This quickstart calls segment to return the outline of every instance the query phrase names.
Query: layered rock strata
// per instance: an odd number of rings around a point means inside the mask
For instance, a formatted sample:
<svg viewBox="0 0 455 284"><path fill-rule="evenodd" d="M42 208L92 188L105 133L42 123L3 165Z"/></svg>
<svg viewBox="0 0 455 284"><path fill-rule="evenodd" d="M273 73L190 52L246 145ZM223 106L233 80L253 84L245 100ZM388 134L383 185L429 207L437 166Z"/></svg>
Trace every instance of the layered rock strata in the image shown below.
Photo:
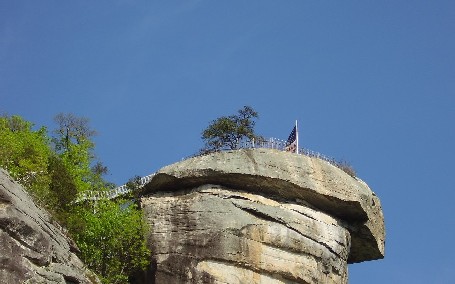
<svg viewBox="0 0 455 284"><path fill-rule="evenodd" d="M86 269L80 259L74 253L77 249L72 240L67 237L60 226L51 220L49 214L35 205L30 197L20 185L14 182L4 170L0 169L0 283L79 283L83 284L100 283L96 275Z"/></svg>
<svg viewBox="0 0 455 284"><path fill-rule="evenodd" d="M347 263L384 258L384 227L382 211L379 200L366 184L324 161L318 159L270 149L246 149L227 152L221 152L189 159L161 169L143 189L142 206L151 228L149 240L155 264L152 283L347 283Z"/></svg>

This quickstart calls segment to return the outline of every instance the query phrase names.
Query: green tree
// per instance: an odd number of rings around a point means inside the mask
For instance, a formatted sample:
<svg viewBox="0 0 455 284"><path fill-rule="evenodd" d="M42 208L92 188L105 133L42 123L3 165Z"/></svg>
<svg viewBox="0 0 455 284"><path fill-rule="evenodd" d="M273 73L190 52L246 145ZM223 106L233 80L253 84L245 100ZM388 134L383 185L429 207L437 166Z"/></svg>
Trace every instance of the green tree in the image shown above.
<svg viewBox="0 0 455 284"><path fill-rule="evenodd" d="M77 144L69 144L68 149L60 154L60 158L61 158L64 165L73 179L73 181L76 186L77 191L80 193L91 189L92 172L90 167L92 158L91 153L92 146L90 141L84 141L83 143Z"/></svg>
<svg viewBox="0 0 455 284"><path fill-rule="evenodd" d="M142 270L148 265L150 253L145 244L145 235L147 228L141 212L133 201L125 200L101 200L84 204L74 203L79 193L88 190L106 190L114 186L103 179L108 169L99 162L94 162L94 144L91 140L95 133L88 125L88 120L71 115L59 114L56 118L58 127L51 142L44 127L34 131L33 124L17 116L0 116L0 167L4 168L31 193L40 204L44 206L64 225L68 227L70 233L75 239L81 250L81 256L89 267L102 276L104 283L125 283L131 273ZM139 179L136 177L130 180L131 187L137 187Z"/></svg>
<svg viewBox="0 0 455 284"><path fill-rule="evenodd" d="M103 177L109 170L100 162L95 162L94 145L92 139L96 132L89 125L89 119L78 117L72 114L60 114L55 117L57 128L54 132L53 142L58 158L51 163L55 167L61 167L66 170L59 173L53 172L53 176L57 182L53 184L61 195L57 193L57 200L61 203L70 204L65 219L70 232L74 237L81 251L81 257L88 266L102 277L104 283L126 283L130 274L145 268L149 261L149 252L145 244L146 225L142 218L142 213L132 201L118 199L114 201L104 199L77 205L72 202L77 194L89 190L107 190L112 188L112 184L105 181Z"/></svg>
<svg viewBox="0 0 455 284"><path fill-rule="evenodd" d="M71 177L76 188L79 193L89 190L103 190L105 183L101 176L107 172L107 168L99 162L92 167L90 166L94 163L95 155L93 154L95 145L91 138L96 135L96 131L92 130L89 124L89 119L83 117L79 117L71 113L67 114L60 113L53 118L58 127L53 131L54 135L52 139L55 150L59 156L68 172Z"/></svg>
<svg viewBox="0 0 455 284"><path fill-rule="evenodd" d="M96 131L93 130L89 125L89 119L84 117L79 117L71 113L66 114L60 113L53 118L58 127L53 131L56 135L53 140L55 147L57 151L69 151L71 145L76 144L88 143L86 141L90 141L92 150L95 145L91 142L91 138L96 135Z"/></svg>
<svg viewBox="0 0 455 284"><path fill-rule="evenodd" d="M73 203L76 199L78 194L77 187L73 178L61 157L55 154L52 154L49 160L49 164L48 171L50 175L51 180L49 188L55 198L54 204L51 205L54 209L54 213L58 214L57 218L63 223L66 223L66 213L70 210Z"/></svg>
<svg viewBox="0 0 455 284"><path fill-rule="evenodd" d="M228 116L223 116L212 121L208 127L202 132L202 138L205 143L205 148L201 152L219 151L225 149L237 149L239 144L244 139L261 139L261 136L256 135L255 130L254 132L255 121L259 116L257 112L251 107L245 105L242 109L238 110L237 114Z"/></svg>
<svg viewBox="0 0 455 284"><path fill-rule="evenodd" d="M91 168L91 175L92 173L91 184L92 190L108 190L112 189L116 187L116 185L110 182L106 181L103 177L105 175L109 172L108 168L101 163L103 162L97 161Z"/></svg>
<svg viewBox="0 0 455 284"><path fill-rule="evenodd" d="M51 196L48 189L50 178L47 171L49 158L51 154L46 128L43 127L38 130L33 130L33 124L25 120L19 116L4 116L0 118L0 166L8 171L12 177L26 187L32 194L38 202L42 203Z"/></svg>
<svg viewBox="0 0 455 284"><path fill-rule="evenodd" d="M135 175L127 181L126 186L129 190L129 192L126 197L130 199L135 201L140 199L142 183L141 185L141 178L139 175Z"/></svg>
<svg viewBox="0 0 455 284"><path fill-rule="evenodd" d="M70 222L77 243L82 253L81 258L88 266L102 277L103 283L126 283L129 275L132 275L135 271L145 270L149 264L150 252L147 248L145 240L145 235L147 231L147 227L142 214L135 203L127 200L119 200L115 201L105 200L99 200L94 207L78 207Z"/></svg>

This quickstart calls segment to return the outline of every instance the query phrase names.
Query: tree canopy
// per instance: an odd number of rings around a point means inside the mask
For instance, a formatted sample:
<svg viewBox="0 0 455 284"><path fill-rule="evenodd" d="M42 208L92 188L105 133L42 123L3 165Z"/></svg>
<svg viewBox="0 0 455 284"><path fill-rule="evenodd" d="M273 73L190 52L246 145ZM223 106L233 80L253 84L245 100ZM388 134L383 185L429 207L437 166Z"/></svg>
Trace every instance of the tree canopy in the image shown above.
<svg viewBox="0 0 455 284"><path fill-rule="evenodd" d="M77 195L87 190L109 190L113 184L104 180L103 176L108 170L101 162L95 160L93 137L96 133L89 125L89 120L72 114L59 114L54 118L57 125L52 138L48 136L46 127L33 130L33 124L18 116L0 116L0 166L8 171L12 177L23 185L40 205L48 209L59 222L68 228L69 232L74 238L81 251L80 256L91 269L98 273L104 283L126 283L130 274L145 268L149 262L149 252L145 244L146 225L141 212L134 202L126 200L101 200L97 202L75 203Z"/></svg>
<svg viewBox="0 0 455 284"><path fill-rule="evenodd" d="M128 200L120 199L115 201L109 200L100 200L90 208L86 206L80 206L74 210L75 212L70 218L70 228L82 253L81 257L84 262L101 277L103 283L128 283L128 277L138 271L145 270L149 264L150 252L146 246L145 237L147 227L143 219L142 212L138 209L136 204Z"/></svg>
<svg viewBox="0 0 455 284"><path fill-rule="evenodd" d="M201 150L202 152L209 151L217 151L227 149L234 149L238 148L240 142L244 139L259 139L262 137L255 133L254 126L255 128L255 120L260 116L251 106L244 106L242 109L238 110L237 114L220 117L212 121L209 125L202 133L202 138L205 143L205 148Z"/></svg>
<svg viewBox="0 0 455 284"><path fill-rule="evenodd" d="M14 179L29 189L32 195L41 201L49 197L47 190L50 181L50 177L47 171L51 151L46 134L46 128L42 127L37 130L32 130L33 124L25 120L18 116L5 116L0 118L0 166L6 169Z"/></svg>
<svg viewBox="0 0 455 284"><path fill-rule="evenodd" d="M55 123L57 124L57 128L53 131L56 135L53 139L57 151L62 151L69 150L70 145L86 143L89 141L91 142L91 138L96 135L96 131L93 130L89 125L89 119L84 117L78 117L71 113L66 114L62 113L58 113L54 118ZM93 148L95 145L89 145Z"/></svg>

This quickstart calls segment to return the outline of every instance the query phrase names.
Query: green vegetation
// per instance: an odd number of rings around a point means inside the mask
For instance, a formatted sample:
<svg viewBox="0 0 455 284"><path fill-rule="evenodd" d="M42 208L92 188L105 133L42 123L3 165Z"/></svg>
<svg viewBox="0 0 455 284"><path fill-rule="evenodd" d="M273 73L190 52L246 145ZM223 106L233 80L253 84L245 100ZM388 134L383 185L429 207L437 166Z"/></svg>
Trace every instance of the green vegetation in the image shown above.
<svg viewBox="0 0 455 284"><path fill-rule="evenodd" d="M142 212L138 210L137 205L130 201L121 199L116 201L104 200L98 201L96 205L92 208L81 206L75 209L70 217L69 228L74 232L74 236L82 253L81 256L85 264L100 275L103 283L128 283L128 276L139 270L145 270L149 263L150 253L146 246L144 238L147 228L143 220Z"/></svg>
<svg viewBox="0 0 455 284"><path fill-rule="evenodd" d="M246 138L249 139L260 139L261 137L255 134L254 128L255 124L255 120L259 117L258 113L251 107L245 106L235 115L223 116L211 122L209 126L202 132L202 138L205 143L205 148L201 150L201 153L216 151L227 149L236 149L241 141Z"/></svg>
<svg viewBox="0 0 455 284"><path fill-rule="evenodd" d="M93 137L96 132L90 129L88 119L75 116L71 114L60 114L55 117L57 127L52 138L48 136L47 129L43 127L33 131L33 124L17 116L0 116L0 166L8 171L10 175L28 190L37 203L49 210L58 221L67 228L81 250L80 257L92 270L98 274L104 283L128 283L128 277L138 271L145 269L149 263L149 253L145 241L146 225L141 212L131 200L101 200L75 204L78 195L88 190L108 190L114 185L104 180L103 175L107 173L107 168L99 161L95 161Z"/></svg>
<svg viewBox="0 0 455 284"><path fill-rule="evenodd" d="M7 170L13 178L29 189L31 194L37 198L41 202L50 197L47 189L51 180L48 171L49 162L52 152L49 146L49 140L46 134L46 128L43 127L36 131L32 130L33 124L24 120L18 116L12 116L10 117L0 117L0 166Z"/></svg>

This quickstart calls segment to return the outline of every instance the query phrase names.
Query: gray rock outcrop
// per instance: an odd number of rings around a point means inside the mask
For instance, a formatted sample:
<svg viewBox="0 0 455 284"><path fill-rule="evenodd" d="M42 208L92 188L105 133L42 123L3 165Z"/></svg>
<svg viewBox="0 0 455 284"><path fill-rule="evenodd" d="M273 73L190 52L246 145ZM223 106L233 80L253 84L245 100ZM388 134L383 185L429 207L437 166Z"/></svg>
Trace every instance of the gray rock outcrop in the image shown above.
<svg viewBox="0 0 455 284"><path fill-rule="evenodd" d="M79 283L83 284L100 283L96 275L89 271L74 253L77 249L72 240L67 237L60 226L51 220L49 214L35 205L30 197L20 185L14 182L10 176L2 169L0 169L0 283L10 284L23 283Z"/></svg>
<svg viewBox="0 0 455 284"><path fill-rule="evenodd" d="M245 149L207 155L188 159L161 169L144 188L141 203L151 229L149 240L156 268L153 272L151 283L347 283L347 264L351 263L384 258L384 223L380 201L364 182L348 175L341 170L322 160L271 149Z"/></svg>

